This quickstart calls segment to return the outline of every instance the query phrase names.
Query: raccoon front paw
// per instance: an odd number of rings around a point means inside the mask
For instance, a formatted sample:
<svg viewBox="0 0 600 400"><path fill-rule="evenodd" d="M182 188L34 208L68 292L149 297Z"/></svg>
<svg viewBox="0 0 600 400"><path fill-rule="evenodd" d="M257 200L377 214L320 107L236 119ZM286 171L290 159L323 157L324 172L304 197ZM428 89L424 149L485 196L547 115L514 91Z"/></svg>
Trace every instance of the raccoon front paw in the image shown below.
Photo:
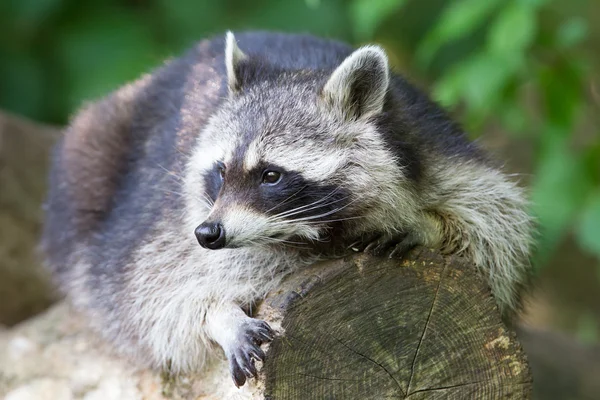
<svg viewBox="0 0 600 400"><path fill-rule="evenodd" d="M401 233L394 235L378 234L367 237L359 242L354 243L350 247L355 251L361 251L376 256L382 256L387 255L389 259L397 258L401 258L410 250L419 244L419 242L413 233Z"/></svg>
<svg viewBox="0 0 600 400"><path fill-rule="evenodd" d="M257 370L255 364L255 360L264 361L265 355L260 346L263 343L272 341L274 337L274 333L270 326L264 321L252 318L248 318L240 327L235 344L225 351L229 364L229 369L235 385L239 388L245 384L247 378L257 377Z"/></svg>

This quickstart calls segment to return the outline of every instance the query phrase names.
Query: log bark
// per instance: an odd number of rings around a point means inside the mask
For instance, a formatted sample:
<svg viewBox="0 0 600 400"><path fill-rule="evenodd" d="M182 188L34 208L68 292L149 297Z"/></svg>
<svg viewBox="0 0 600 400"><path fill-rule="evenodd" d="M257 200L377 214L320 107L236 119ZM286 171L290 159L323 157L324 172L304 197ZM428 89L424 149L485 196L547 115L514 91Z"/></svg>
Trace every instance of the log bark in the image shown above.
<svg viewBox="0 0 600 400"><path fill-rule="evenodd" d="M57 129L29 122L23 119L0 112L0 324L11 325L37 313L46 308L55 298L45 272L41 267L34 250L38 239L42 212L41 206L46 190L46 180L50 150L59 133Z"/></svg>

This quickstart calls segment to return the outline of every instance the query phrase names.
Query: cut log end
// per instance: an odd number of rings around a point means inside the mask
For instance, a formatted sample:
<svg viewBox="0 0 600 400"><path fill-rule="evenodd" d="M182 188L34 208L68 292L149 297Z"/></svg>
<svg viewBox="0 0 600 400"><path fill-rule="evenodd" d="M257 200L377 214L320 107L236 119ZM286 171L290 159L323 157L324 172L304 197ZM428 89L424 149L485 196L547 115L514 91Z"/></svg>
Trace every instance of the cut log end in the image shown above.
<svg viewBox="0 0 600 400"><path fill-rule="evenodd" d="M264 374L266 399L312 399L335 398L352 399L379 398L499 398L530 398L532 382L526 358L514 335L503 324L495 302L487 288L471 266L456 257L444 258L432 251L419 249L410 253L402 262L360 255L315 266L298 274L286 282L279 293L268 298L264 307L279 310L285 334L271 344Z"/></svg>

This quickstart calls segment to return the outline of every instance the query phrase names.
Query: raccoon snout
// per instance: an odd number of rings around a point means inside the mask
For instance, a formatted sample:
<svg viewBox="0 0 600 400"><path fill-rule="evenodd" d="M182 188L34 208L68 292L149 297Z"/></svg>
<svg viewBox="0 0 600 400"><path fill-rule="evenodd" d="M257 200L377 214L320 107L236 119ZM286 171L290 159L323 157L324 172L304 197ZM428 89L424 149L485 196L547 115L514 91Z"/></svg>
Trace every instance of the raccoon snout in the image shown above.
<svg viewBox="0 0 600 400"><path fill-rule="evenodd" d="M204 222L195 229L195 235L200 245L205 248L214 250L219 249L225 247L226 241L225 230L221 223L208 222Z"/></svg>

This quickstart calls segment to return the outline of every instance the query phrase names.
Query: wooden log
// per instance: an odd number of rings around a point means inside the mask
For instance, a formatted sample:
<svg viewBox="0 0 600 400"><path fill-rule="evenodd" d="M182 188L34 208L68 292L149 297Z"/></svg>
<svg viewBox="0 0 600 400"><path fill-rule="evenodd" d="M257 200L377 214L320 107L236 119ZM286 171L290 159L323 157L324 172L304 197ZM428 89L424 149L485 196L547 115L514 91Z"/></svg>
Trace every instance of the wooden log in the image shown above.
<svg viewBox="0 0 600 400"><path fill-rule="evenodd" d="M287 281L278 293L269 296L261 313L267 308L278 314L285 334L272 343L265 367L265 398L280 399L319 399L328 398L351 399L379 398L444 399L448 398L473 399L522 399L530 397L532 381L525 356L514 335L503 324L490 293L470 265L455 257L444 258L431 250L420 249L410 253L402 262L361 255L302 271Z"/></svg>
<svg viewBox="0 0 600 400"><path fill-rule="evenodd" d="M156 373L137 370L111 353L110 348L86 330L85 323L63 306L0 335L0 353L13 354L0 361L0 394L11 400L25 399L21 395L49 391L53 387L74 397L108 398L110 390L118 392L120 399L139 398L212 399L364 399L368 398L455 399L526 399L531 397L532 380L525 356L513 333L504 326L489 291L470 266L457 258L445 258L429 250L419 249L412 252L402 261L360 255L315 265L291 276L257 308L257 316L272 322L280 334L267 349L267 358L258 381L252 380L240 390L234 387L223 358L217 360L200 374L165 378ZM92 378L81 378L89 375L89 370L96 371Z"/></svg>
<svg viewBox="0 0 600 400"><path fill-rule="evenodd" d="M55 298L45 272L40 266L34 250L37 243L42 213L41 204L46 191L49 151L59 134L57 129L37 124L0 112L0 324L11 325L35 314L46 308Z"/></svg>

